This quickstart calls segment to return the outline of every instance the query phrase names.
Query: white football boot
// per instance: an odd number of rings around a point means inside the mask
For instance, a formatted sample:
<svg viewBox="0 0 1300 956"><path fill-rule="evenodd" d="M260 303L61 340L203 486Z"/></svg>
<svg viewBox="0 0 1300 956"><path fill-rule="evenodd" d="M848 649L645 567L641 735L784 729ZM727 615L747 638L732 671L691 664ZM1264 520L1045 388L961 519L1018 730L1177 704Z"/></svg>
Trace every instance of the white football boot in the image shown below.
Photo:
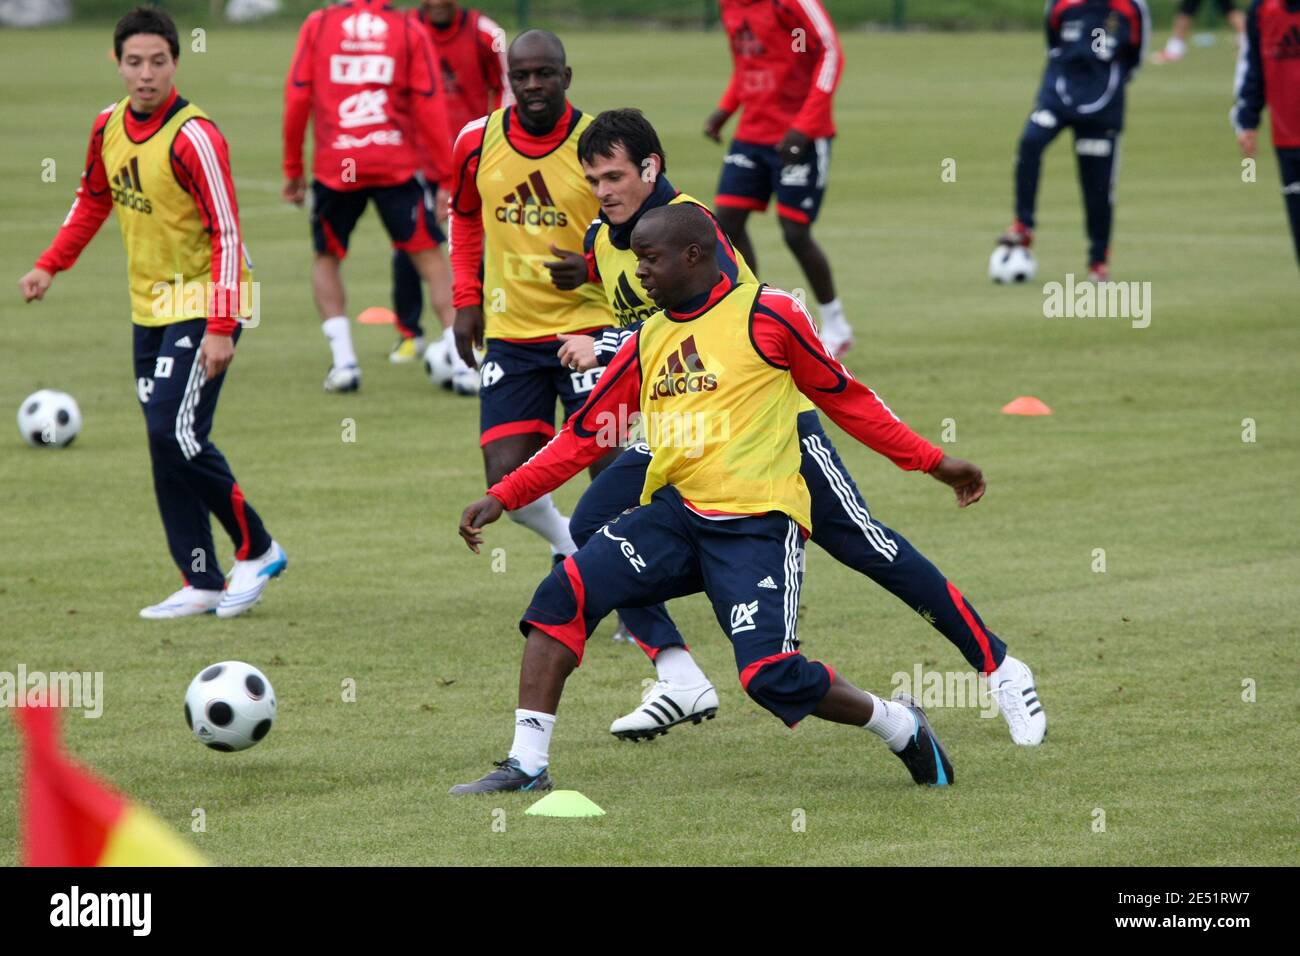
<svg viewBox="0 0 1300 956"><path fill-rule="evenodd" d="M284 550L273 540L271 545L263 555L251 560L236 561L228 577L226 588L216 608L218 618L230 618L243 613L258 603L266 586L270 580L282 573L288 563Z"/></svg>
<svg viewBox="0 0 1300 956"><path fill-rule="evenodd" d="M336 393L354 392L359 389L361 380L361 372L359 366L354 364L341 367L331 367L324 381L323 387L326 392Z"/></svg>
<svg viewBox="0 0 1300 956"><path fill-rule="evenodd" d="M642 703L637 709L613 722L609 731L616 737L634 742L667 733L668 729L688 720L695 724L716 717L719 702L715 688L708 682L690 687L681 687L661 678L648 688L643 696Z"/></svg>
<svg viewBox="0 0 1300 956"><path fill-rule="evenodd" d="M1045 738L1047 719L1036 688L1033 674L1029 667L1014 657L1007 655L1000 666L988 676L989 688L1008 724L1013 742L1023 746L1036 746Z"/></svg>
<svg viewBox="0 0 1300 956"><path fill-rule="evenodd" d="M221 601L223 592L219 590L207 590L197 589L187 585L159 603L142 609L139 613L141 618L155 620L177 618L214 612Z"/></svg>

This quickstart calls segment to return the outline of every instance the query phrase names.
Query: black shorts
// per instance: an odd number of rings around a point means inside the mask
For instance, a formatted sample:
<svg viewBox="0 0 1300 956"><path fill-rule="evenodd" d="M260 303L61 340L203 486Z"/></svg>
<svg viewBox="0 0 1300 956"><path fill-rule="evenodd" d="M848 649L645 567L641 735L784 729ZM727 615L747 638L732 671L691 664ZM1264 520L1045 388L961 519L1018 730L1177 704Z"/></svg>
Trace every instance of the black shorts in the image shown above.
<svg viewBox="0 0 1300 956"><path fill-rule="evenodd" d="M488 340L480 375L480 446L514 434L535 433L549 439L555 435L555 411L557 398L562 404L565 420L583 406L604 369L600 366L585 372L578 372L562 366L557 356L560 343L554 339L524 342L493 338Z"/></svg>
<svg viewBox="0 0 1300 956"><path fill-rule="evenodd" d="M350 235L369 201L373 200L394 248L407 252L418 252L436 247L446 240L436 221L436 203L433 190L418 176L400 184L383 187L366 187L354 190L336 190L317 181L312 182L311 226L315 251L342 259L346 257Z"/></svg>

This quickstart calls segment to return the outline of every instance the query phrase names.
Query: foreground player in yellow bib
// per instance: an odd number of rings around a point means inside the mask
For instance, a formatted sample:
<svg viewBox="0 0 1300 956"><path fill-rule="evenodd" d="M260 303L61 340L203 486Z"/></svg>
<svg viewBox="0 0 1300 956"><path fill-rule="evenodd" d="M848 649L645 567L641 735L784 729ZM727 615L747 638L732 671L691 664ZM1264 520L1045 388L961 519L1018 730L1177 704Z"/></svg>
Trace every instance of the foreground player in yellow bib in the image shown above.
<svg viewBox="0 0 1300 956"><path fill-rule="evenodd" d="M452 794L549 789L549 743L564 682L580 662L586 640L598 622L615 608L647 605L703 590L733 645L740 682L751 698L792 727L808 715L865 728L878 736L902 759L916 783L944 786L953 780L952 766L923 713L910 698L887 701L857 688L825 664L802 656L796 630L804 541L812 523L794 421L802 391L852 435L907 470L924 470L953 485L962 507L980 499L985 485L979 469L950 459L894 416L871 390L857 382L822 346L807 310L784 291L731 279L717 268L715 223L698 207L684 202L644 212L632 235L638 281L661 308L623 345L586 404L539 454L495 485L462 515L459 533L477 553L486 523L558 486L605 452L620 423L639 411L653 456L636 508L606 525L541 583L519 626L526 636L514 741L508 756L481 779L452 788Z"/></svg>
<svg viewBox="0 0 1300 956"><path fill-rule="evenodd" d="M923 553L872 514L852 475L845 468L813 405L801 395L796 430L801 454L800 471L811 496L812 540L835 558L888 590L946 637L978 673L985 674L1016 745L1041 744L1047 725L1031 669L1010 655L999 636L986 628L975 608ZM667 180L665 154L655 129L637 109L602 112L581 136L578 150L588 182L602 205L600 215L587 232L584 255L569 253L549 265L557 285L601 283L621 324L598 341L584 336L568 336L560 352L561 361L584 368L609 362L617 348L656 308L636 276L637 260L629 240L642 215L651 209L688 203L712 216L696 199L675 190ZM619 609L620 630L653 660L658 678L636 709L613 722L610 732L622 739L652 738L676 725L715 717L719 704L717 691L695 662L680 632L662 605ZM649 446L640 441L632 445L583 492L570 520L570 534L580 547L605 524L636 504L651 461ZM715 220L719 272L739 282L758 282ZM959 460L950 458L939 468L957 468Z"/></svg>
<svg viewBox="0 0 1300 956"><path fill-rule="evenodd" d="M285 568L287 558L246 499L224 456L208 438L218 398L244 319L252 318L257 297L244 253L227 143L203 111L180 97L173 84L179 50L177 31L167 12L142 6L123 17L116 26L113 48L129 95L96 118L77 199L53 243L20 282L26 301L44 298L56 274L71 267L112 210L116 210L126 250L134 336L135 383L148 430L155 493L170 551L185 583L181 590L139 612L144 618L165 619L214 612L220 617L240 615L259 601L268 582ZM222 575L208 516L215 515L235 544L235 563L228 581Z"/></svg>

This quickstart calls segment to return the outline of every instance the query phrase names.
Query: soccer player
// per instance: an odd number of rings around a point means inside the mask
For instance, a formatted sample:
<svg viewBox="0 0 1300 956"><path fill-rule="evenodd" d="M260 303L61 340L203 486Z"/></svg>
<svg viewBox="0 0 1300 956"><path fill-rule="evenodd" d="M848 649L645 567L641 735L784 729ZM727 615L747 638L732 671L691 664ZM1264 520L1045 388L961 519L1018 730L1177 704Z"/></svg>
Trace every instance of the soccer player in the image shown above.
<svg viewBox="0 0 1300 956"><path fill-rule="evenodd" d="M1174 21L1171 35L1164 48L1151 57L1152 62L1158 64L1166 64L1180 61L1185 56L1187 47L1187 38L1191 30L1194 18L1199 10L1202 0L1181 0ZM1244 28L1244 18L1241 12L1235 8L1234 0L1215 0L1220 11L1240 37Z"/></svg>
<svg viewBox="0 0 1300 956"><path fill-rule="evenodd" d="M543 264L558 247L576 247L599 206L586 184L577 155L577 140L592 119L569 104L566 94L572 76L560 38L546 31L530 30L517 37L508 50L508 78L516 102L464 127L453 148L456 183L451 218L456 344L466 364L478 365L472 347L487 344L480 380L480 442L489 486L523 463L555 434L554 421L557 398L563 405L566 417L577 411L594 386L600 370L579 373L563 367L556 356L557 335L608 329L611 319L602 291L591 285L572 292L555 289ZM555 558L575 551L566 519L546 494L511 512L509 517L547 539ZM593 462L593 477L605 463Z"/></svg>
<svg viewBox="0 0 1300 956"><path fill-rule="evenodd" d="M1042 153L1065 127L1072 128L1088 238L1088 281L1108 281L1108 262L1120 137L1124 122L1126 86L1142 63L1150 27L1150 17L1144 0L1048 0L1045 14L1048 57L1037 99L1021 137L1015 169L1015 220L999 239L999 245L1031 247Z"/></svg>
<svg viewBox="0 0 1300 956"><path fill-rule="evenodd" d="M85 167L73 206L54 240L19 283L26 301L43 299L57 273L71 268L112 210L116 210L126 250L133 323L136 385L147 427L155 492L170 552L186 583L179 591L139 612L146 619L167 619L212 612L225 619L243 613L259 601L269 580L283 572L287 558L243 493L228 464L209 436L221 388L241 332L240 317L251 317L252 281L243 244L227 142L204 111L180 96L174 85L180 47L176 27L165 10L139 6L116 23L113 49L128 96L99 113L92 127ZM215 515L233 541L236 560L228 581L222 576L208 515Z"/></svg>
<svg viewBox="0 0 1300 956"><path fill-rule="evenodd" d="M409 14L429 33L439 62L441 86L445 98L451 141L466 124L514 101L506 77L506 36L504 30L487 16L474 9L459 6L454 0L426 0ZM423 343L421 316L423 305L420 277L404 250L393 251L393 302L402 338L389 357L394 362L418 361ZM449 321L444 331L444 345L457 367L451 383L459 393L477 392L477 373L464 364L455 349L453 331ZM451 317L450 286L445 286L446 306L438 311Z"/></svg>
<svg viewBox="0 0 1300 956"><path fill-rule="evenodd" d="M1257 130L1266 103L1272 113L1272 135L1283 183L1283 192L1297 257L1300 262L1300 0L1256 0L1246 14L1246 41L1242 49L1237 74L1238 80L1232 118L1243 154L1253 158L1257 149Z"/></svg>
<svg viewBox="0 0 1300 956"><path fill-rule="evenodd" d="M797 419L802 475L812 497L812 540L845 565L859 571L923 614L989 682L1016 743L1034 746L1042 741L1047 722L1029 668L1006 652L1005 644L984 626L980 616L954 585L903 537L874 518L821 423L813 404L801 397ZM563 288L589 281L602 283L620 325L598 342L582 336L566 337L560 359L581 369L608 362L619 345L657 309L636 276L637 261L630 244L631 233L646 211L687 202L713 217L695 198L674 189L664 174L667 160L655 129L637 109L601 112L582 135L578 148L586 177L601 203L600 217L587 229L585 257L570 253L552 265L553 280ZM624 739L652 737L675 725L711 716L719 706L716 690L692 658L664 606L619 609L621 625L655 663L658 679L637 709L613 722L610 732ZM647 444L632 445L585 490L570 520L570 533L580 547L605 524L636 505L651 458ZM758 281L719 227L716 250L719 272L742 284Z"/></svg>
<svg viewBox="0 0 1300 956"><path fill-rule="evenodd" d="M751 211L765 211L773 194L784 241L800 265L817 299L823 341L838 358L853 345L853 332L837 294L828 259L810 230L818 215L828 182L831 141L835 134L831 103L844 65L836 31L820 0L720 0L720 16L729 38L734 72L716 110L706 119L704 134L718 143L727 119L739 109L743 112L724 162L715 201L719 221L754 270L759 266L745 226Z"/></svg>
<svg viewBox="0 0 1300 956"><path fill-rule="evenodd" d="M808 715L867 728L901 758L917 783L944 786L953 780L952 766L919 708L909 700L887 701L858 689L824 663L803 657L796 631L804 540L812 524L808 490L800 473L799 441L793 425L802 391L848 432L905 470L922 470L953 486L961 507L978 501L986 488L980 468L945 454L898 420L872 391L855 380L821 343L810 316L794 295L754 283L737 283L717 268L717 225L697 206L683 202L650 210L642 216L631 236L640 284L663 311L651 316L622 347L585 406L536 457L495 485L461 515L460 534L477 553L484 527L500 514L558 486L603 452L606 424L640 410L653 456L637 507L604 527L542 582L519 626L526 637L513 745L506 759L480 780L452 788L454 794L549 788L549 743L564 682L580 662L586 640L597 623L616 607L637 606L704 591L733 646L740 681L749 696L792 728ZM683 420L699 423L691 440L681 440Z"/></svg>
<svg viewBox="0 0 1300 956"><path fill-rule="evenodd" d="M283 131L284 200L301 206L306 196L302 146L308 118L313 122L314 142L311 224L315 254L312 270L313 293L333 359L323 387L329 392L357 391L362 377L352 342L340 265L347 254L350 234L369 201L373 200L394 247L407 253L430 289L431 302L441 310L444 326L451 318L446 292L451 280L449 265L439 245L445 240L437 222L438 200L420 170L426 169L444 190L450 183L449 133L434 51L425 31L414 20L392 9L385 0L347 0L310 13L302 26L286 80Z"/></svg>

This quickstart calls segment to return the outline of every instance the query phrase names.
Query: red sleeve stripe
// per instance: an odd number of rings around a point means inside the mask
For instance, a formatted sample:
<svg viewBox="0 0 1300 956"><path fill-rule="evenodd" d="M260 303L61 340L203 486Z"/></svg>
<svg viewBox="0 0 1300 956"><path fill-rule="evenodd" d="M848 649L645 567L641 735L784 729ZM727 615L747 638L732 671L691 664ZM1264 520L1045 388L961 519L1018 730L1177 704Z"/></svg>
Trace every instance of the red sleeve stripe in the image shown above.
<svg viewBox="0 0 1300 956"><path fill-rule="evenodd" d="M838 41L833 27L822 5L816 0L799 0L800 5L808 19L813 23L825 52L821 69L816 81L817 88L826 93L832 93L835 87L839 56Z"/></svg>
<svg viewBox="0 0 1300 956"><path fill-rule="evenodd" d="M237 287L239 278L240 244L238 224L227 188L226 175L207 133L198 122L187 122L180 130L193 146L199 158L211 203L217 220L215 224L218 237L220 256L220 275L214 278L220 286Z"/></svg>

